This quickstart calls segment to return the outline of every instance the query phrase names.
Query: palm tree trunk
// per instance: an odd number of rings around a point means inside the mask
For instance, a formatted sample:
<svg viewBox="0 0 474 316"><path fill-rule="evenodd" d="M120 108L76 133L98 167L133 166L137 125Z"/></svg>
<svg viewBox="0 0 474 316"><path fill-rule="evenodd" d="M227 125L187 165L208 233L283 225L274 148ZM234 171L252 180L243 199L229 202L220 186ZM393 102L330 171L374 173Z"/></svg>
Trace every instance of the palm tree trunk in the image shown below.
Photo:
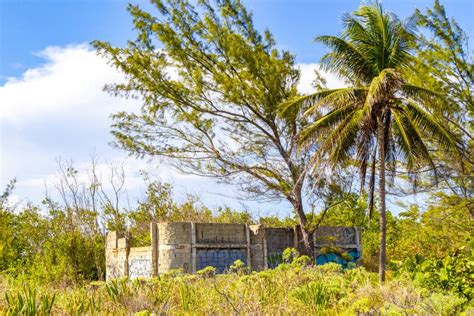
<svg viewBox="0 0 474 316"><path fill-rule="evenodd" d="M374 203L375 180L376 164L376 159L377 151L375 147L373 154L371 164L371 172L369 184L369 205L368 207L369 211L369 215L368 213L369 219L368 225L370 228L371 224L373 215Z"/></svg>
<svg viewBox="0 0 474 316"><path fill-rule="evenodd" d="M381 282L385 281L385 274L386 252L386 212L385 197L386 193L385 188L385 129L383 125L383 119L380 119L377 130L378 146L378 157L379 163L378 168L379 170L378 203L380 215L380 242L379 265L379 277Z"/></svg>

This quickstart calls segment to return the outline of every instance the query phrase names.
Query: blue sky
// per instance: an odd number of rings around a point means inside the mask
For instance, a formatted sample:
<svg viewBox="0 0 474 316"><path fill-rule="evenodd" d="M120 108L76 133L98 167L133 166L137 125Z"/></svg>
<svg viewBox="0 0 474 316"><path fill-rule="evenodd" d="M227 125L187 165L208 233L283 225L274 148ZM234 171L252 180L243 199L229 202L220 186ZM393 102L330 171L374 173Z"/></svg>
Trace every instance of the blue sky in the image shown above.
<svg viewBox="0 0 474 316"><path fill-rule="evenodd" d="M108 114L123 109L137 109L139 105L129 101L114 99L102 92L101 87L108 82L120 80L120 76L99 59L87 45L92 40L106 40L120 46L134 36L126 6L129 1L113 0L0 0L0 69L1 145L0 188L4 187L8 180L15 176L19 179L15 197L18 201L31 200L38 203L44 193L44 184L52 181L52 176L57 170L55 158L72 159L77 166L85 165L91 152L95 150L104 162L127 160L127 173L132 184L128 188L132 200L142 194L143 184L139 181L138 169L148 169L162 179L172 182L177 188L178 194L191 193L200 195L206 203L214 207L225 204L239 208L245 207L264 213L284 209L284 213L289 213L287 205L246 203L244 207L240 200L227 197L235 195L226 188L198 178L179 175L162 164L134 160L107 145L113 140L109 133L110 120ZM244 2L253 13L258 29L269 28L274 35L279 46L294 53L303 73L301 88L303 92L309 92L312 70L324 51L322 47L312 43L313 36L323 34L337 34L340 30L340 18L343 13L352 11L358 7L360 1L342 0L248 0ZM470 36L473 32L474 0L451 0L443 2L449 16L453 16ZM386 9L394 12L403 18L413 12L415 7L424 8L432 5L432 1L383 0ZM131 1L145 8L151 7L147 1Z"/></svg>
<svg viewBox="0 0 474 316"><path fill-rule="evenodd" d="M106 40L118 45L125 43L127 39L133 38L133 31L131 27L131 19L125 9L129 2L139 4L146 9L151 7L148 1L100 0L0 0L0 7L0 48L0 75L3 81L8 77L21 75L23 71L42 62L42 60L33 54L49 46L60 46L90 42L97 39ZM317 62L322 53L321 48L311 43L312 38L319 34L336 34L340 28L339 19L343 13L352 11L358 7L361 1L340 0L245 0L245 4L254 14L256 24L260 29L268 28L272 31L281 47L290 50L296 54L298 62L307 63ZM467 32L472 33L474 25L474 0L450 0L443 2L449 15L454 17ZM425 8L432 4L431 0L392 0L383 2L385 8L396 13L401 17L405 17L412 13L416 7Z"/></svg>

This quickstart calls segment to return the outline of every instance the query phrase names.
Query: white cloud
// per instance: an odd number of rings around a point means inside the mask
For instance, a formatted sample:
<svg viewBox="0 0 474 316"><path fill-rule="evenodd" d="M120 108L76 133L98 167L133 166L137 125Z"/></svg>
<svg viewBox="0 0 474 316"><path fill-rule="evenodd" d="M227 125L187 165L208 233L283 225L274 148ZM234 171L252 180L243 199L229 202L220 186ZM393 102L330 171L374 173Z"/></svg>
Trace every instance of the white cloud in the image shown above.
<svg viewBox="0 0 474 316"><path fill-rule="evenodd" d="M82 45L62 47L49 47L37 54L45 60L45 64L25 71L21 78L9 78L4 85L0 87L0 98L2 102L2 110L0 114L2 121L25 125L32 121L42 120L49 116L60 116L64 115L78 117L91 117L110 113L111 110L127 105L132 105L129 101L118 99L111 100L107 94L103 93L102 88L105 83L121 81L123 77L119 72L108 65L103 58L99 57L86 45Z"/></svg>
<svg viewBox="0 0 474 316"><path fill-rule="evenodd" d="M102 90L105 84L123 81L123 75L111 67L86 44L61 47L48 47L37 54L45 60L43 64L25 71L20 78L9 78L0 88L0 121L1 125L0 190L14 177L19 178L14 197L15 202L30 200L38 203L44 196L45 183L51 190L57 181L58 166L55 162L56 158L72 159L76 167L83 175L80 180L87 181L85 170L90 159L89 154L94 151L98 152L103 159L98 168L104 180L110 177L110 172L104 161L125 161L126 188L132 196L132 200L142 194L144 185L138 170L145 169L153 175L173 184L179 196L188 193L199 195L211 208L227 204L239 208L239 201L223 197L232 193L233 188L215 184L210 180L192 176L179 175L164 164L127 158L125 154L108 146L113 139L109 132L111 123L110 114L122 110L138 110L140 106L137 101L112 97ZM308 94L313 91L311 84L317 64L300 64L301 74L300 91ZM284 207L277 204L264 206L249 202L253 210L264 209L278 209ZM327 75L329 87L342 86L341 82L331 75Z"/></svg>
<svg viewBox="0 0 474 316"><path fill-rule="evenodd" d="M342 80L338 78L335 74L324 71L319 69L319 64L315 63L311 63L307 64L298 64L301 73L300 80L298 87L298 91L302 93L307 94L316 92L313 86L313 82L315 78L315 70L319 70L322 76L326 79L328 88L340 88L346 86Z"/></svg>
<svg viewBox="0 0 474 316"><path fill-rule="evenodd" d="M43 196L46 183L50 188L56 179L55 175L58 169L55 158L72 159L78 168L84 168L85 162L89 161L89 154L95 150L108 160L122 160L127 158L124 153L114 150L107 144L113 140L109 132L111 123L110 114L122 110L131 110L138 109L140 105L135 101L112 97L103 91L103 86L108 83L121 82L124 76L109 65L86 44L61 47L48 47L36 55L44 59L44 63L36 67L26 70L20 78L9 78L0 88L1 109L0 114L1 130L0 185L4 186L11 178L18 177L16 200L28 198L36 203ZM135 190L139 180L138 169L144 165L134 159L128 159L129 163L126 167L128 189Z"/></svg>

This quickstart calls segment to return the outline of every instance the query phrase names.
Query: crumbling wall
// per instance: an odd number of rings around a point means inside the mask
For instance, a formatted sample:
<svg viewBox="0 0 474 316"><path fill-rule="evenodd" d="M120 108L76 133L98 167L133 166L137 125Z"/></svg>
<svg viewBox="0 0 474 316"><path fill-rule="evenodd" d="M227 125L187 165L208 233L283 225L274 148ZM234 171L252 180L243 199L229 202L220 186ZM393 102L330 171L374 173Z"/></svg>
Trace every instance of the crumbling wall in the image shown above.
<svg viewBox="0 0 474 316"><path fill-rule="evenodd" d="M268 267L273 268L277 266L283 262L282 254L285 249L290 248L297 248L298 242L295 236L295 230L292 228L265 228L265 234L267 249L267 261Z"/></svg>
<svg viewBox="0 0 474 316"><path fill-rule="evenodd" d="M171 270L181 269L187 273L192 272L191 261L192 250L191 247L191 233L193 224L188 222L170 222L168 223L158 223L158 240L157 238L158 246L158 274L165 273Z"/></svg>
<svg viewBox="0 0 474 316"><path fill-rule="evenodd" d="M354 227L332 226L333 227L324 226L318 228L313 235L314 239L315 255L317 264L323 264L329 262L335 262L343 265L344 266L350 262L359 263L362 257L361 236L361 227Z"/></svg>
<svg viewBox="0 0 474 316"><path fill-rule="evenodd" d="M146 247L132 247L129 252L128 259L128 269L129 277L133 279L133 278L144 277L152 277L153 266L152 261L152 246Z"/></svg>
<svg viewBox="0 0 474 316"><path fill-rule="evenodd" d="M151 246L142 247L129 247L129 236L123 235L119 236L116 232L110 232L107 236L106 263L106 273L107 279L127 276L131 278L144 277L151 277L174 270L180 269L188 273L193 273L208 266L213 266L221 273L237 260L241 260L252 270L257 271L267 268L273 268L282 262L281 255L286 248L301 248L301 239L296 229L278 228L266 228L261 225L228 224L178 222L150 223ZM312 240L317 258L317 263L333 261L339 262L352 256L359 260L361 253L360 228L348 227L320 227L315 233ZM349 252L350 256L341 256L343 251Z"/></svg>
<svg viewBox="0 0 474 316"><path fill-rule="evenodd" d="M116 232L110 232L107 234L106 245L106 279L118 278L128 276L128 262L127 260L129 247L128 240L124 235L121 235Z"/></svg>

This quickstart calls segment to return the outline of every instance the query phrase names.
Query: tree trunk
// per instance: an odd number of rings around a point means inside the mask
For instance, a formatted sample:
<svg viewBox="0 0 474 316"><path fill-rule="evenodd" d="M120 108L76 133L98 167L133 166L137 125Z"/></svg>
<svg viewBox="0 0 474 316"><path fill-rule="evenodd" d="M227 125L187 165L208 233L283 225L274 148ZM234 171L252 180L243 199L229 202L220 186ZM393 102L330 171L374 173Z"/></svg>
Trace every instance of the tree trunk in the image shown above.
<svg viewBox="0 0 474 316"><path fill-rule="evenodd" d="M368 205L369 212L368 217L369 215L369 228L371 225L373 215L374 203L375 179L376 165L376 157L377 151L375 148L374 150L371 163L371 172L369 184L369 207Z"/></svg>
<svg viewBox="0 0 474 316"><path fill-rule="evenodd" d="M385 274L386 252L386 219L385 190L385 130L383 124L383 119L380 119L377 130L378 146L378 157L379 163L378 168L379 170L378 203L380 215L380 242L379 265L379 276L381 282L385 281Z"/></svg>
<svg viewBox="0 0 474 316"><path fill-rule="evenodd" d="M307 219L305 214L302 201L301 192L297 192L293 201L293 206L298 217L302 239L303 244L305 252L310 258L314 259L314 251L310 240L311 234L307 229Z"/></svg>

